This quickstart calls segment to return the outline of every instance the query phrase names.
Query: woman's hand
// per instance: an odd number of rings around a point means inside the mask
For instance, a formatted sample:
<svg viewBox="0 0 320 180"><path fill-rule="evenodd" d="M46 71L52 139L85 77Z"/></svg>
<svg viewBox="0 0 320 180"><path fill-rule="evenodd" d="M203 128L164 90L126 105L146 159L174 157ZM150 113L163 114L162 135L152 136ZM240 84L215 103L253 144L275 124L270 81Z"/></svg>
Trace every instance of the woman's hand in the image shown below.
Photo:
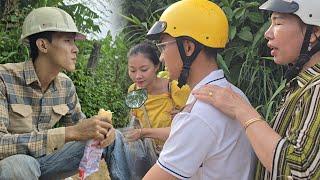
<svg viewBox="0 0 320 180"><path fill-rule="evenodd" d="M175 119L173 118L181 111L178 109L173 109L170 114L171 116L171 120Z"/></svg>
<svg viewBox="0 0 320 180"><path fill-rule="evenodd" d="M132 142L137 140L141 138L142 136L142 129L131 129L129 130L124 133L123 134L127 142Z"/></svg>
<svg viewBox="0 0 320 180"><path fill-rule="evenodd" d="M258 117L260 116L258 112L243 98L237 93L233 91L230 87L225 88L214 85L206 85L192 92L192 94L198 99L212 105L231 118L239 120L242 123L246 122L245 121L254 117Z"/></svg>
<svg viewBox="0 0 320 180"><path fill-rule="evenodd" d="M232 118L239 120L242 125L245 126L245 122L251 119L255 118L260 117L259 113L243 98L238 94L233 91L230 87L225 88L214 85L206 85L197 90L194 90L192 93L196 98L207 103L211 104L219 110ZM267 123L260 121L260 123L256 123L245 130L248 138L255 152L262 164L266 167L268 171L272 171L272 164L273 160L274 152L278 143L281 138L273 129L269 127Z"/></svg>

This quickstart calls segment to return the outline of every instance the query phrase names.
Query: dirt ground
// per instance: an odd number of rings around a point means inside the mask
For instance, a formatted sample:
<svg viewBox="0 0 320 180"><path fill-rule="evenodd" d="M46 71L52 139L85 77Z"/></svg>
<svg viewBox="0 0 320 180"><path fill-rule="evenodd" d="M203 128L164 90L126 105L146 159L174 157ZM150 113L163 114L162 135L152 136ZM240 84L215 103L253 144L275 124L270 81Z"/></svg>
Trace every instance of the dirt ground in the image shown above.
<svg viewBox="0 0 320 180"><path fill-rule="evenodd" d="M98 172L96 172L88 177L87 176L86 180L111 180L109 176L109 174L107 166L104 160L101 160L100 162L100 166L99 166L100 168ZM74 180L78 180L80 179L78 174L75 175L71 177Z"/></svg>

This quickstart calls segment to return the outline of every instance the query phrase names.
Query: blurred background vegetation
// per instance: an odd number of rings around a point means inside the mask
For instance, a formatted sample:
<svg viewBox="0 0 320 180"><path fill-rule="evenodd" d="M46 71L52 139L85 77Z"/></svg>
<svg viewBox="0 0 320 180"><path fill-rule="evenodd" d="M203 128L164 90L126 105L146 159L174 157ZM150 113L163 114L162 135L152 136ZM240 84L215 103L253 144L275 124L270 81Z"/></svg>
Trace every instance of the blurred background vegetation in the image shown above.
<svg viewBox="0 0 320 180"><path fill-rule="evenodd" d="M126 53L131 46L145 39L146 32L159 17L165 8L176 1L172 0L123 0L121 17L126 20L126 25L120 34L113 38L109 32L103 39L77 42L80 50L76 71L68 74L74 81L83 111L89 117L96 114L99 108L109 109L114 112L114 122L116 127L123 127L128 121L128 109L123 102L128 87L131 83L127 75L127 64ZM227 48L218 56L218 62L225 72L229 80L244 91L251 103L256 108L270 121L274 115L277 108L281 92L284 85L282 77L284 71L283 67L276 66L271 59L263 35L269 25L268 14L264 14L257 9L264 0L248 0L244 1L228 0L215 0L214 2L220 5L227 15L230 23L229 43ZM67 5L61 0L26 0L22 1L14 0L0 0L0 63L17 62L29 60L28 47L18 42L21 32L21 26L26 15L34 8L45 6L54 6L62 8L72 15L81 31L88 33L99 33L100 27L92 20L100 16L82 3Z"/></svg>

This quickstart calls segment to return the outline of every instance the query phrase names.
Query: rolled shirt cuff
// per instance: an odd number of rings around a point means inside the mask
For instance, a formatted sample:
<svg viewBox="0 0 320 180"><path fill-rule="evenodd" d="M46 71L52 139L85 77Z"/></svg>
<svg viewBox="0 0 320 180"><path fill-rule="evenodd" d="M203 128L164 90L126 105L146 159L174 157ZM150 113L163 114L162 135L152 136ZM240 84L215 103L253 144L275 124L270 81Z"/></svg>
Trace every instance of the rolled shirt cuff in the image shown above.
<svg viewBox="0 0 320 180"><path fill-rule="evenodd" d="M51 153L60 149L64 146L65 142L65 127L59 127L61 128L57 128L48 130L47 137L47 147L46 154L51 154Z"/></svg>

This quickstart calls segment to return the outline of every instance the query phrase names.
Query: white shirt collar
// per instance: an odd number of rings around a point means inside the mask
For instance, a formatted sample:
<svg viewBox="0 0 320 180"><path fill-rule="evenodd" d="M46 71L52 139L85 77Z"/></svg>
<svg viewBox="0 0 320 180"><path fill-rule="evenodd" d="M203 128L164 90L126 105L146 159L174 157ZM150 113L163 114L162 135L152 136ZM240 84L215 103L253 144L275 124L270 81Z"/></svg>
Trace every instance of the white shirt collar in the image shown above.
<svg viewBox="0 0 320 180"><path fill-rule="evenodd" d="M209 83L215 80L217 80L223 78L224 78L224 73L222 69L217 69L219 70L215 70L213 71L200 81L193 89L197 89L204 85Z"/></svg>
<svg viewBox="0 0 320 180"><path fill-rule="evenodd" d="M194 91L194 89L198 89L204 85L207 84L211 82L215 82L215 80L219 80L224 78L224 74L223 70L219 69L213 71L200 81L193 89ZM188 104L192 103L195 99L195 97L191 94L190 94L186 104Z"/></svg>

